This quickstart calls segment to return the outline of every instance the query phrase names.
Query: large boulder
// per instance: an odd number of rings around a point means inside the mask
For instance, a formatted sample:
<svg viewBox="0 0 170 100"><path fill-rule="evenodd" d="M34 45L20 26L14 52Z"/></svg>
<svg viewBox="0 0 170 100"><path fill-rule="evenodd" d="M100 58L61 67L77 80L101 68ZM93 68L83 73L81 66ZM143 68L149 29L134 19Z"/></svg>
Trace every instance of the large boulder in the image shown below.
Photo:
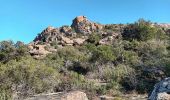
<svg viewBox="0 0 170 100"><path fill-rule="evenodd" d="M78 91L75 91L67 93L62 96L61 95L61 100L88 100L88 99L85 93L83 92Z"/></svg>
<svg viewBox="0 0 170 100"><path fill-rule="evenodd" d="M74 43L72 39L62 36L61 39L61 44L64 45L70 45L70 46L74 44L72 43Z"/></svg>
<svg viewBox="0 0 170 100"><path fill-rule="evenodd" d="M149 100L170 100L170 77L168 78L166 78L158 83L154 86L154 89L149 97Z"/></svg>
<svg viewBox="0 0 170 100"><path fill-rule="evenodd" d="M61 93L56 93L42 94L33 96L26 99L24 100L88 100L88 99L85 93L80 91L70 91L72 92L65 93L59 92ZM14 100L18 100L20 99L16 99Z"/></svg>
<svg viewBox="0 0 170 100"><path fill-rule="evenodd" d="M84 16L80 16L76 17L73 21L73 22L71 26L75 31L75 32L83 34L83 35L90 34L93 32L95 32L100 30L104 27L101 25L90 21Z"/></svg>
<svg viewBox="0 0 170 100"><path fill-rule="evenodd" d="M100 40L99 43L101 45L111 45L113 41L114 38L111 36L107 36L109 37L106 37Z"/></svg>
<svg viewBox="0 0 170 100"><path fill-rule="evenodd" d="M77 45L81 45L87 40L82 38L81 38L77 38L73 40L74 44Z"/></svg>
<svg viewBox="0 0 170 100"><path fill-rule="evenodd" d="M29 53L35 58L42 58L46 56L47 54L51 53L53 53L47 50L46 51L46 46L48 45L30 45L28 46L30 50Z"/></svg>

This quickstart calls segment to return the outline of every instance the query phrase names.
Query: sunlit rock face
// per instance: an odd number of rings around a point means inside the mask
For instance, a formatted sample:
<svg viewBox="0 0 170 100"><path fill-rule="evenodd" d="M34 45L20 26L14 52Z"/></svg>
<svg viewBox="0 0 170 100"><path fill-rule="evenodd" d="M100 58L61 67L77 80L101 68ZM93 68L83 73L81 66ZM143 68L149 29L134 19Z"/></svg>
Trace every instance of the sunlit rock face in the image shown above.
<svg viewBox="0 0 170 100"><path fill-rule="evenodd" d="M103 25L92 22L87 19L87 17L83 16L80 16L76 17L73 21L73 22L71 26L75 31L75 32L80 33L85 35L86 34L91 34L93 32L100 31L103 27Z"/></svg>

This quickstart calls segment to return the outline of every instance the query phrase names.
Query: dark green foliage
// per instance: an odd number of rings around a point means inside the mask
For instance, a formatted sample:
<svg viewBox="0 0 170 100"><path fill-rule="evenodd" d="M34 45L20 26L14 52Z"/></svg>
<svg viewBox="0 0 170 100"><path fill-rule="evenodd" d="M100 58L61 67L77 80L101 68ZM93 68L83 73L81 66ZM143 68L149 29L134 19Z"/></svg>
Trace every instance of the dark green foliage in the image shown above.
<svg viewBox="0 0 170 100"><path fill-rule="evenodd" d="M167 60L165 69L167 76L170 76L170 61L168 61Z"/></svg>
<svg viewBox="0 0 170 100"><path fill-rule="evenodd" d="M86 40L90 43L94 44L98 44L98 43L101 38L101 34L93 33L91 35L90 33L88 40Z"/></svg>
<svg viewBox="0 0 170 100"><path fill-rule="evenodd" d="M123 33L122 32L123 39L132 41L133 40L145 41L148 40L155 38L157 34L157 30L154 26L153 27L149 21L146 21L142 19L139 20L133 24L130 24L125 27Z"/></svg>
<svg viewBox="0 0 170 100"><path fill-rule="evenodd" d="M19 41L15 44L11 41L4 41L0 42L0 62L6 63L7 62L13 59L19 59L20 57L28 55L28 49L26 45Z"/></svg>
<svg viewBox="0 0 170 100"><path fill-rule="evenodd" d="M101 45L100 47L99 45L93 53L92 60L95 61L97 60L105 62L106 60L106 62L109 61L114 61L116 57L115 56L114 51L113 53L113 48L111 46Z"/></svg>
<svg viewBox="0 0 170 100"><path fill-rule="evenodd" d="M128 65L135 66L139 64L139 58L137 53L133 51L124 51L123 54L123 59L124 63Z"/></svg>

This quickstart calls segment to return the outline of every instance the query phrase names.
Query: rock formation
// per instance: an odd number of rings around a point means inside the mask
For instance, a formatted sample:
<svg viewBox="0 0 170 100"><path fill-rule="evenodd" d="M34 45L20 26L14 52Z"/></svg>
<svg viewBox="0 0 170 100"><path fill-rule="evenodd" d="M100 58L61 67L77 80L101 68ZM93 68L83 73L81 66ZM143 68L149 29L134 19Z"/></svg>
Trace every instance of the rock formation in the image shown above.
<svg viewBox="0 0 170 100"><path fill-rule="evenodd" d="M31 51L29 51L31 55L32 55L36 58L40 57L40 56L44 57L42 56L49 54L50 53L52 52L50 52L45 49L46 45L37 45L31 46L30 44L29 48L33 48L29 50Z"/></svg>
<svg viewBox="0 0 170 100"><path fill-rule="evenodd" d="M75 46L76 45L81 45L87 40L82 38L81 38L77 38L73 40Z"/></svg>
<svg viewBox="0 0 170 100"><path fill-rule="evenodd" d="M165 79L161 81L154 86L154 89L149 97L149 100L170 100L170 78L165 78Z"/></svg>
<svg viewBox="0 0 170 100"><path fill-rule="evenodd" d="M33 42L29 44L30 54L36 58L42 58L46 56L48 54L54 52L52 51L57 51L57 48L54 47L72 46L77 45L82 45L86 43L88 38L89 34L96 33L100 34L102 35L102 39L100 40L98 44L103 45L107 45L112 44L113 40L119 36L120 34L120 32L114 31L109 31L105 30L105 26L108 27L113 26L111 25L103 25L90 21L84 16L77 16L73 21L72 25L70 26L63 26L59 28L57 28L50 26L48 27L39 34L38 35L34 40ZM112 27L112 29L120 30L119 25L117 26Z"/></svg>

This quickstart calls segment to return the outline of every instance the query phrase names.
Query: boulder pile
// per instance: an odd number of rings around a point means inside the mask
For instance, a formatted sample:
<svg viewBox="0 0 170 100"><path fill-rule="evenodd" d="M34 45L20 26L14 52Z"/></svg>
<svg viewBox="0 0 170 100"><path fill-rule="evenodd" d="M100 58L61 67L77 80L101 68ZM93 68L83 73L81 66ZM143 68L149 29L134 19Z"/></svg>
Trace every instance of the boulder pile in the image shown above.
<svg viewBox="0 0 170 100"><path fill-rule="evenodd" d="M75 29L76 32L78 33L85 34L83 35L87 34L91 34L92 32L101 31L103 27L103 25L92 22L87 19L87 17L83 16L80 16L76 17L73 21L73 22L71 26L74 30Z"/></svg>
<svg viewBox="0 0 170 100"><path fill-rule="evenodd" d="M36 58L42 58L46 56L48 54L54 52L52 51L57 51L57 48L61 47L68 46L82 45L86 43L90 34L96 33L101 35L102 37L98 44L101 45L107 45L112 44L113 40L119 36L120 34L119 32L109 31L105 30L105 26L108 27L112 25L103 25L90 21L84 16L77 16L73 21L72 25L70 26L64 26L57 28L50 26L48 27L39 34L38 35L34 40L33 42L29 44L30 54L34 56Z"/></svg>

